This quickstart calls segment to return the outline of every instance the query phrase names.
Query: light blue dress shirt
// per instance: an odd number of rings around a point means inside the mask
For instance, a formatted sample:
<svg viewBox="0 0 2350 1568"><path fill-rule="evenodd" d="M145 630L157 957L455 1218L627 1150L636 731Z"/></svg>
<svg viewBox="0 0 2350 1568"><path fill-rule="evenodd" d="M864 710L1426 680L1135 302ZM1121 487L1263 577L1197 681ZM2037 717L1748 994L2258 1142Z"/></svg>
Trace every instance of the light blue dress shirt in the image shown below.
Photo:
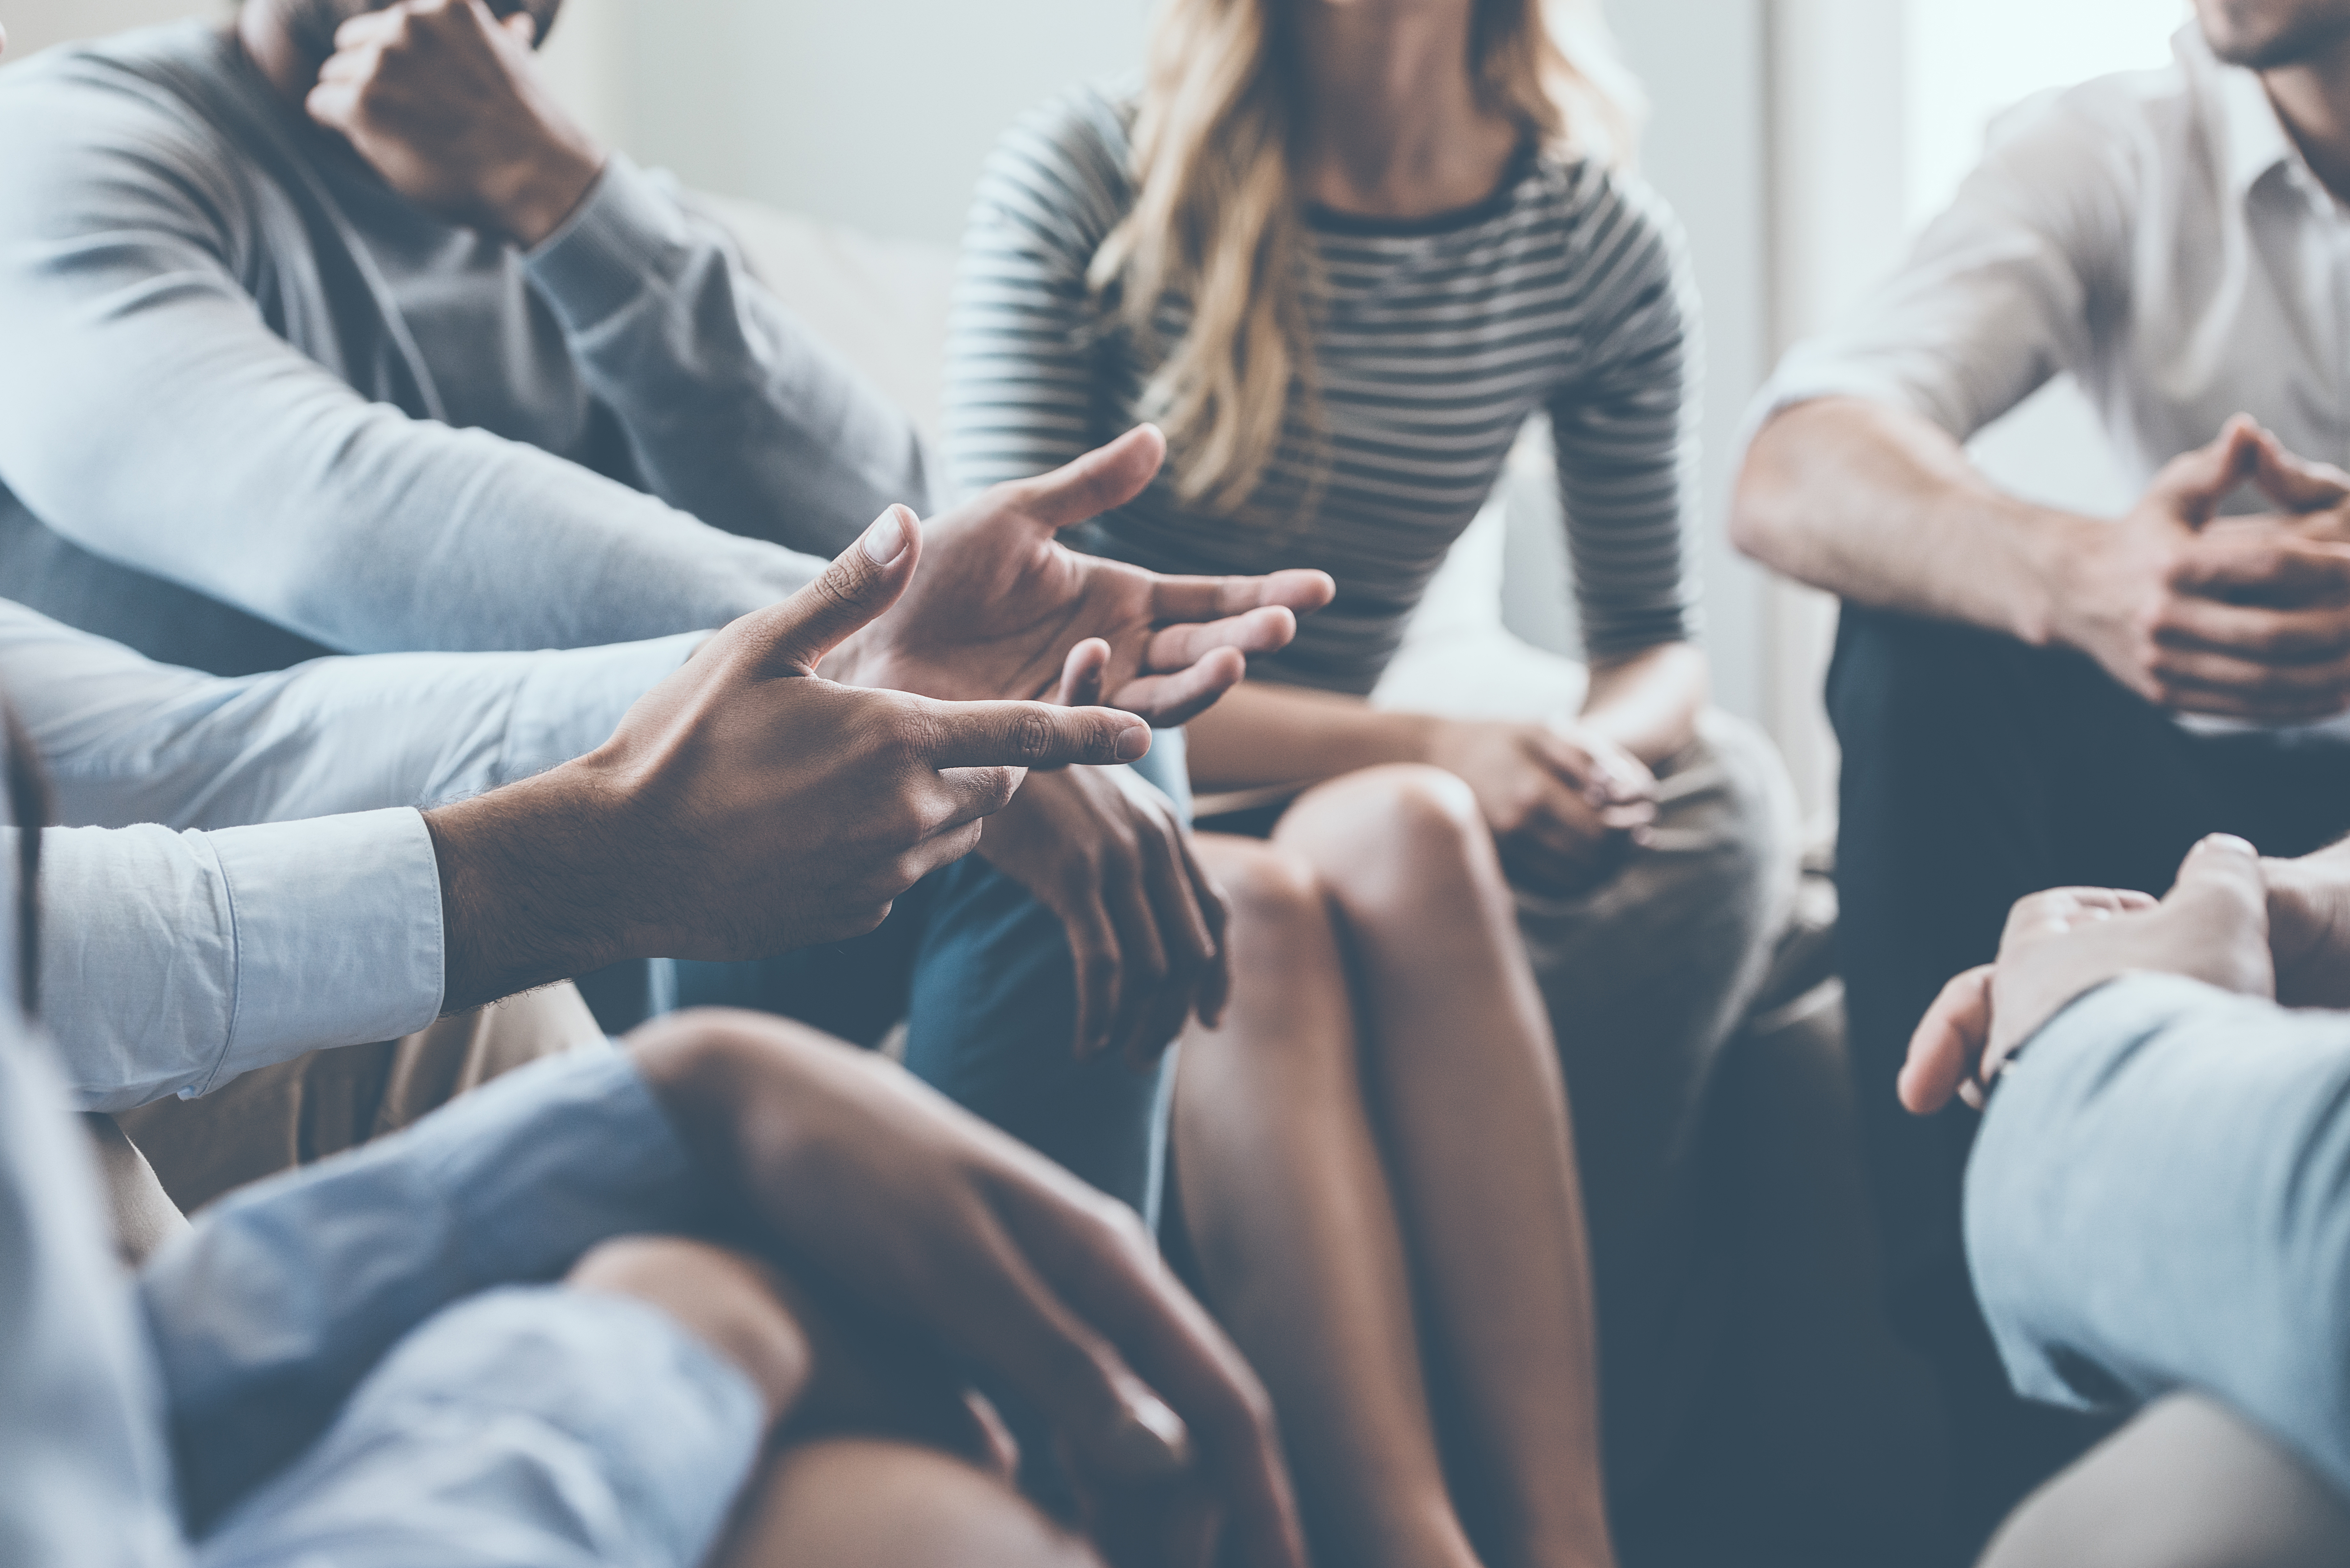
<svg viewBox="0 0 2350 1568"><path fill-rule="evenodd" d="M2040 1030L1993 1093L1966 1172L1965 1238L1972 1282L2015 1387L2027 1397L2079 1407L2126 1410L2178 1390L2199 1390L2271 1436L2350 1501L2350 1012L2283 1008L2168 974L2127 976L2081 997Z"/></svg>
<svg viewBox="0 0 2350 1568"><path fill-rule="evenodd" d="M529 653L409 654L319 659L280 672L229 680L157 664L128 649L0 600L0 674L50 774L62 827L46 833L44 994L55 1000L48 1023L71 1094L81 1109L124 1109L176 1093L203 1094L243 1072L317 1048L395 1037L430 1023L442 1000L443 940L438 865L419 808L480 793L587 753L607 740L629 704L680 665L703 633L598 649Z"/></svg>
<svg viewBox="0 0 2350 1568"><path fill-rule="evenodd" d="M691 1568L709 1552L761 1448L765 1416L749 1379L662 1313L636 1301L547 1284L585 1249L611 1235L688 1229L705 1208L687 1153L626 1054L584 1050L507 1075L399 1135L246 1189L212 1208L130 1283L105 1251L94 1176L39 1040L25 1033L11 988L0 1010L0 1563L265 1568L330 1562L338 1567Z"/></svg>

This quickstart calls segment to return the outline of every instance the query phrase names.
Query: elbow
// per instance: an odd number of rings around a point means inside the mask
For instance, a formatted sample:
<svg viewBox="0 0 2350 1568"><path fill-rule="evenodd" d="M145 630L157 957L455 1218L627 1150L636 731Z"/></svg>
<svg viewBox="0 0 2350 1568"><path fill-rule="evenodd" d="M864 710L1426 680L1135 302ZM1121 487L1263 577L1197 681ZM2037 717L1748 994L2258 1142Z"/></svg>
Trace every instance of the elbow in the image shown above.
<svg viewBox="0 0 2350 1568"><path fill-rule="evenodd" d="M1786 456L1780 449L1785 442L1781 416L1774 416L1754 435L1733 482L1728 520L1730 541L1742 555L1779 571L1788 570L1785 558L1798 505Z"/></svg>

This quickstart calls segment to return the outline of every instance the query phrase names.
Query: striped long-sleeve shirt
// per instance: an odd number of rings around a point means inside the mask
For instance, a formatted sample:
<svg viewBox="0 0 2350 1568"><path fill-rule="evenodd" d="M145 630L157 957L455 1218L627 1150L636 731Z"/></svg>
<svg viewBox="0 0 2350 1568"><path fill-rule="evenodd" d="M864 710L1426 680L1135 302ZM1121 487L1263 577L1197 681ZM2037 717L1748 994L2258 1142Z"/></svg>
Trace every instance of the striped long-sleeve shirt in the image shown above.
<svg viewBox="0 0 2350 1568"><path fill-rule="evenodd" d="M1224 517L1179 502L1168 475L1071 542L1161 571L1253 573L1295 566L1329 570L1339 593L1282 654L1253 662L1252 674L1296 684L1367 694L1399 644L1406 620L1450 546L1482 506L1522 425L1537 409L1550 415L1586 652L1602 663L1690 635L1696 592L1683 535L1693 508L1698 356L1695 304L1671 214L1644 185L1595 164L1527 152L1476 207L1419 221L1373 220L1307 208L1307 315L1313 328L1314 399L1294 400L1283 442L1244 517ZM1129 207L1131 100L1085 88L1031 114L1004 136L983 173L961 262L947 369L947 456L958 485L972 488L1057 466L1136 422L1141 389L1155 368L1086 286L1088 263ZM1173 298L1159 308L1161 343L1179 339L1188 306Z"/></svg>

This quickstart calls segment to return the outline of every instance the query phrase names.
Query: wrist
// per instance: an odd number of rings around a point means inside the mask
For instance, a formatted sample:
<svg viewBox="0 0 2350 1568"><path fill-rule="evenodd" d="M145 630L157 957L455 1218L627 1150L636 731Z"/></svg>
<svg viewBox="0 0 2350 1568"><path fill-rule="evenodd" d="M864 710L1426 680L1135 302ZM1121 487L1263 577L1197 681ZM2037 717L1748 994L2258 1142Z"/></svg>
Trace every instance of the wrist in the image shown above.
<svg viewBox="0 0 2350 1568"><path fill-rule="evenodd" d="M444 968L442 1012L454 1012L654 950L627 918L623 889L633 880L609 863L611 846L633 843L598 780L575 763L527 781L422 814L433 843L442 885Z"/></svg>
<svg viewBox="0 0 2350 1568"><path fill-rule="evenodd" d="M603 151L590 144L556 141L535 155L517 160L491 180L486 202L502 232L521 250L534 250L562 226L585 201L602 174L606 160Z"/></svg>
<svg viewBox="0 0 2350 1568"><path fill-rule="evenodd" d="M2021 593L2012 596L2007 607L2007 631L2032 647L2061 646L2086 650L2090 645L2086 607L2109 575L2107 561L2117 524L2052 509L2031 507L2020 528L2031 554Z"/></svg>

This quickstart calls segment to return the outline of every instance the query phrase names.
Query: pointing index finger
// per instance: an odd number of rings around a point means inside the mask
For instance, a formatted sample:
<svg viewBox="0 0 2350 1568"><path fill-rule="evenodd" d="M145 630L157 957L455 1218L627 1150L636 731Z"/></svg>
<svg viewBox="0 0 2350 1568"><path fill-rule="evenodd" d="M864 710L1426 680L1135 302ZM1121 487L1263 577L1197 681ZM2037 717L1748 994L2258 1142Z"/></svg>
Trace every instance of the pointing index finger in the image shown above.
<svg viewBox="0 0 2350 1568"><path fill-rule="evenodd" d="M1010 766L1048 768L1076 764L1105 765L1139 760L1150 747L1150 729L1134 715L1101 707L1065 708L1035 701L1002 701L931 703L934 733L926 749L928 762L936 768Z"/></svg>

